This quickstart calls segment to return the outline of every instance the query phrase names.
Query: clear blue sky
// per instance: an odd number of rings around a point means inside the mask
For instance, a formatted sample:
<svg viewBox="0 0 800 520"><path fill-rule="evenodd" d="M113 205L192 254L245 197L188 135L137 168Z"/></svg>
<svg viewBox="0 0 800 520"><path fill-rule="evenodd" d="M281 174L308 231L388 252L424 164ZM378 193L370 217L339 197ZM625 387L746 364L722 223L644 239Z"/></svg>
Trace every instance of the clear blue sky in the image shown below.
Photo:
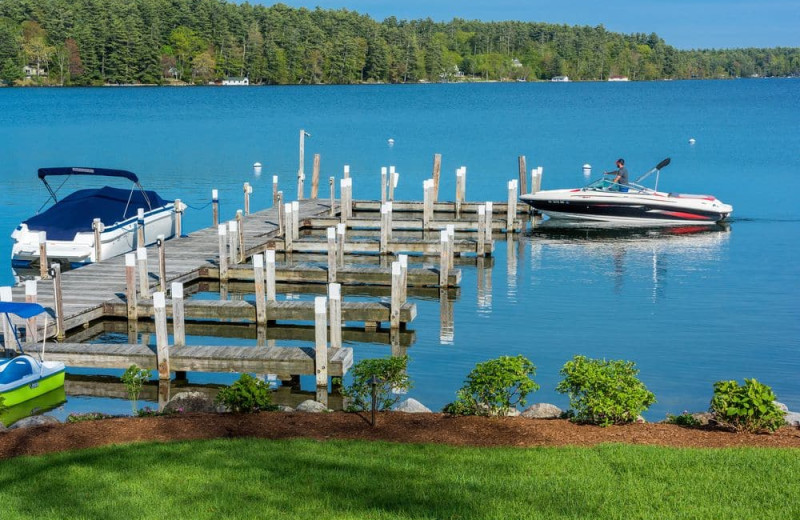
<svg viewBox="0 0 800 520"><path fill-rule="evenodd" d="M625 33L648 33L655 32L669 44L681 49L712 48L771 47L783 46L800 47L800 0L530 0L353 0L283 0L284 4L294 7L333 9L344 8L366 14L379 21L389 16L405 19L431 18L437 21L448 21L455 17L488 21L513 20L594 26L602 24L610 31ZM253 3L269 5L275 3L268 0L249 0Z"/></svg>

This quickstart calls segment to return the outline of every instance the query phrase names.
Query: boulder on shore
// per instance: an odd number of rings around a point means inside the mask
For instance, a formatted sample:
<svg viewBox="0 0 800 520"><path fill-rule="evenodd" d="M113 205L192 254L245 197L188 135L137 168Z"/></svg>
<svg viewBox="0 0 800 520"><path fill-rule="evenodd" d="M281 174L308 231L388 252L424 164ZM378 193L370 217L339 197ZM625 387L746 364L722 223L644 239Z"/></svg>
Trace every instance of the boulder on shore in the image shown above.
<svg viewBox="0 0 800 520"><path fill-rule="evenodd" d="M217 408L213 401L203 393L191 391L189 392L181 392L172 397L169 402L164 406L164 413L180 413L203 412L216 412Z"/></svg>
<svg viewBox="0 0 800 520"><path fill-rule="evenodd" d="M40 415L25 418L18 421L9 427L8 430L14 430L16 429L60 424L59 420L51 416Z"/></svg>
<svg viewBox="0 0 800 520"><path fill-rule="evenodd" d="M521 414L521 416L527 418L544 419L559 418L563 412L559 407L548 403L536 403L524 410Z"/></svg>
<svg viewBox="0 0 800 520"><path fill-rule="evenodd" d="M787 424L791 426L796 426L800 427L800 413L796 412L787 412L784 418Z"/></svg>
<svg viewBox="0 0 800 520"><path fill-rule="evenodd" d="M306 400L299 404L295 409L296 412L317 413L327 412L328 408L323 404L313 400Z"/></svg>
<svg viewBox="0 0 800 520"><path fill-rule="evenodd" d="M400 412L411 413L431 413L431 410L418 401L412 398L408 398L395 406L394 411Z"/></svg>

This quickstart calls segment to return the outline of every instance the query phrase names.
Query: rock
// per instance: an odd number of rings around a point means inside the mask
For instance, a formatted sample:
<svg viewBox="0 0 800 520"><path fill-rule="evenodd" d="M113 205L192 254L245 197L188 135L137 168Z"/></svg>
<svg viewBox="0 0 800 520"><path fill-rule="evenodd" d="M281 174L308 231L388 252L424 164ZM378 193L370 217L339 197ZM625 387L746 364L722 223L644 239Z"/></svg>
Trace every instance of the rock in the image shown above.
<svg viewBox="0 0 800 520"><path fill-rule="evenodd" d="M713 413L709 412L699 412L697 413L692 413L691 416L698 421L701 426L706 426L715 422Z"/></svg>
<svg viewBox="0 0 800 520"><path fill-rule="evenodd" d="M514 408L510 408L506 413L505 416L508 417L517 417L521 415L521 413L518 409Z"/></svg>
<svg viewBox="0 0 800 520"><path fill-rule="evenodd" d="M784 418L787 424L791 426L796 426L800 427L800 413L796 412L787 412Z"/></svg>
<svg viewBox="0 0 800 520"><path fill-rule="evenodd" d="M642 415L638 415L635 421L634 422L636 423L643 424L647 422Z"/></svg>
<svg viewBox="0 0 800 520"><path fill-rule="evenodd" d="M204 394L200 392L180 392L171 398L164 408L164 413L179 413L202 412L217 412L217 407L213 401Z"/></svg>
<svg viewBox="0 0 800 520"><path fill-rule="evenodd" d="M418 401L412 398L408 398L397 405L393 410L399 412L412 413L431 413L431 410L422 404Z"/></svg>
<svg viewBox="0 0 800 520"><path fill-rule="evenodd" d="M295 409L289 406L285 405L277 405L277 411L284 412L288 413L295 412Z"/></svg>
<svg viewBox="0 0 800 520"><path fill-rule="evenodd" d="M520 416L527 418L545 419L554 418L559 418L563 412L559 407L548 403L537 403L532 405L522 412Z"/></svg>
<svg viewBox="0 0 800 520"><path fill-rule="evenodd" d="M313 400L306 400L298 405L295 410L296 412L317 413L327 412L328 410L326 406L321 403Z"/></svg>
<svg viewBox="0 0 800 520"><path fill-rule="evenodd" d="M18 421L8 428L10 430L33 427L52 425L56 424L60 424L60 421L54 417L42 415L24 418Z"/></svg>
<svg viewBox="0 0 800 520"><path fill-rule="evenodd" d="M787 406L787 405L777 401L773 401L773 405L774 403L781 411L789 413L789 410Z"/></svg>

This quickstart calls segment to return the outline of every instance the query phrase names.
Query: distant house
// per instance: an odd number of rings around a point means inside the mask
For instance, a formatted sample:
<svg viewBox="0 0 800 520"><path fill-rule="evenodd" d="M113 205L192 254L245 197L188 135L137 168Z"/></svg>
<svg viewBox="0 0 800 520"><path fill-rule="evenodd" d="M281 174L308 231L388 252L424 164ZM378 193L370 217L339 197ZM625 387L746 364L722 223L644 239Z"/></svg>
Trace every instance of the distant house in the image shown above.
<svg viewBox="0 0 800 520"><path fill-rule="evenodd" d="M627 76L613 75L608 77L608 81L629 81L629 79Z"/></svg>
<svg viewBox="0 0 800 520"><path fill-rule="evenodd" d="M222 80L222 86L245 86L249 85L249 79L246 77L228 77Z"/></svg>
<svg viewBox="0 0 800 520"><path fill-rule="evenodd" d="M516 58L513 58L511 61L511 63L512 67L516 68L520 68L524 65Z"/></svg>
<svg viewBox="0 0 800 520"><path fill-rule="evenodd" d="M570 80L568 76L556 76L551 79L551 82L569 82Z"/></svg>
<svg viewBox="0 0 800 520"><path fill-rule="evenodd" d="M23 73L26 78L39 77L47 77L47 74L44 69L41 68L34 65L34 66L27 65L23 67Z"/></svg>

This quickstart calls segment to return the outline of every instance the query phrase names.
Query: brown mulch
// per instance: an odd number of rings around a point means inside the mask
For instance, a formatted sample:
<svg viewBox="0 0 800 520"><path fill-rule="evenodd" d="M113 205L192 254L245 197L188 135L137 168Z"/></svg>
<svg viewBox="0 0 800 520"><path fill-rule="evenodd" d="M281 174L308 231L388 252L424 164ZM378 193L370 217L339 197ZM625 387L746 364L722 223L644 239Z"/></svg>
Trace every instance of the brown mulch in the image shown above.
<svg viewBox="0 0 800 520"><path fill-rule="evenodd" d="M747 446L800 448L800 428L784 427L772 435L733 433L711 428L691 429L669 424L634 424L622 426L602 427L574 424L566 420L511 418L455 417L442 414L407 414L398 412L378 413L375 427L371 427L368 415L338 412L325 414L267 412L255 414L202 414L198 413L144 418L118 418L13 430L0 434L0 459L80 449L105 445L152 441L162 442L201 439L246 437L273 439L308 438L321 440L347 439L477 446L533 446L594 445L602 443L620 443L688 447L740 447Z"/></svg>

